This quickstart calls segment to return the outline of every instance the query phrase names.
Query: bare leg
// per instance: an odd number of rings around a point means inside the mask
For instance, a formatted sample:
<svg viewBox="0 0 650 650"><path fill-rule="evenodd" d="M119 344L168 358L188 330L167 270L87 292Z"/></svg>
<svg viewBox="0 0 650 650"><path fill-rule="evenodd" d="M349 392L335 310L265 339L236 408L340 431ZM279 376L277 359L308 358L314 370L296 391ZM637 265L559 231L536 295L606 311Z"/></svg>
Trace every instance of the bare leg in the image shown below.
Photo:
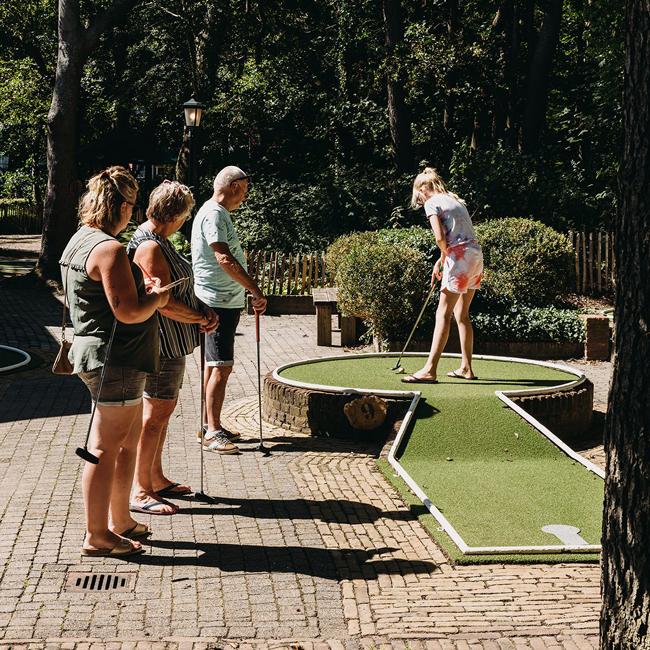
<svg viewBox="0 0 650 650"><path fill-rule="evenodd" d="M138 415L132 424L128 435L122 444L116 460L115 483L111 499L110 510L111 523L114 530L123 531L133 526L135 523L129 510L131 489L133 484L138 445L142 428L142 402L138 407ZM168 508L175 508L170 504Z"/></svg>
<svg viewBox="0 0 650 650"><path fill-rule="evenodd" d="M233 370L233 366L206 366L205 381L205 398L207 422L209 431L219 430L221 426L220 418L224 401L228 379Z"/></svg>
<svg viewBox="0 0 650 650"><path fill-rule="evenodd" d="M425 366L412 375L418 379L436 380L437 376L437 368L439 361L448 339L451 319L454 308L460 296L445 289L443 289L440 295L440 299L436 314L436 318L431 350Z"/></svg>
<svg viewBox="0 0 650 650"><path fill-rule="evenodd" d="M142 506L162 501L155 493L153 483L153 469L157 461L160 468L164 436L169 419L176 405L176 400L163 400L144 398L142 429L137 448L137 459L132 503ZM157 512L174 512L177 508L171 503L164 506L157 506L153 509ZM158 489L162 489L165 485L160 485Z"/></svg>
<svg viewBox="0 0 650 650"><path fill-rule="evenodd" d="M113 548L122 538L109 530L108 523L109 511L113 506L113 493L117 488L117 460L123 444L134 428L139 432L140 424L141 405L125 406L106 406L98 405L92 427L90 439L90 451L101 460L97 465L86 463L83 473L82 486L85 508L87 533L84 542L84 548ZM120 474L119 482L125 478ZM127 518L128 516L128 495L127 497Z"/></svg>
<svg viewBox="0 0 650 650"><path fill-rule="evenodd" d="M461 367L455 371L455 375L461 375L469 380L474 377L471 365L473 352L473 327L469 315L469 309L472 301L475 294L475 290L468 290L467 294L462 294L454 310L454 315L458 326L462 358L461 363Z"/></svg>

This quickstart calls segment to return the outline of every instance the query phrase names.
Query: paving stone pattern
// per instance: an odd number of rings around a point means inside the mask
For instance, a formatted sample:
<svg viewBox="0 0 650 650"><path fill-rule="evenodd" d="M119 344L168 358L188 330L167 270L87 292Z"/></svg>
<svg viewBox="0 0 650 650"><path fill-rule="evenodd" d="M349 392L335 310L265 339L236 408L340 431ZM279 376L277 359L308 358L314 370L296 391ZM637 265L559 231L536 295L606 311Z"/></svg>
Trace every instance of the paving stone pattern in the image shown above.
<svg viewBox="0 0 650 650"><path fill-rule="evenodd" d="M128 561L79 557L84 530L80 485L81 463L73 450L83 442L91 403L79 379L54 377L46 367L0 378L0 650L65 648L91 650L158 650L272 649L339 650L346 648L434 650L595 649L599 606L599 569L592 565L501 565L453 567L377 470L374 462L381 445L360 445L297 434L264 424L264 438L273 453L267 457L254 450L259 436L254 318L244 315L237 342L238 364L229 384L225 422L243 433L242 453L236 456L204 455L204 492L215 498L212 504L185 497L174 517L140 516L154 529L145 554ZM4 318L0 320L0 342L34 351L50 362L55 351L61 304L53 297L24 283L0 284ZM191 357L178 408L171 420L164 460L170 478L201 486L200 446L196 443L200 394L198 355ZM344 353L340 347L316 347L314 316L281 316L262 319L263 373L290 360ZM75 593L64 589L69 571L136 573L134 592L106 594ZM577 363L596 384L597 407L604 411L609 375L609 364ZM584 452L602 465L602 448L585 448Z"/></svg>

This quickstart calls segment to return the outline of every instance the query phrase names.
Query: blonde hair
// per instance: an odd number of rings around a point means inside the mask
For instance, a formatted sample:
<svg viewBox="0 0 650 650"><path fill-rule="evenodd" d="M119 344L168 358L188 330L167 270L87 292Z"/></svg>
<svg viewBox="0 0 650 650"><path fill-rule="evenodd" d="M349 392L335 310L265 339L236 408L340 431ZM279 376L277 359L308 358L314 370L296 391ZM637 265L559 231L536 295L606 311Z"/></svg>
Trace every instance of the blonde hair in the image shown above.
<svg viewBox="0 0 650 650"><path fill-rule="evenodd" d="M81 198L79 208L79 217L82 224L91 227L111 230L119 224L121 216L121 206L125 201L134 205L138 190L138 183L126 168L119 166L111 166L91 178L88 182L88 189Z"/></svg>
<svg viewBox="0 0 650 650"><path fill-rule="evenodd" d="M452 197L464 204L465 202L455 194L447 189L444 182L438 173L434 168L426 167L424 171L417 175L414 181L410 207L416 210L423 205L420 199L419 192L423 187L435 193L445 194Z"/></svg>
<svg viewBox="0 0 650 650"><path fill-rule="evenodd" d="M182 184L175 181L164 180L161 184L152 191L146 213L146 217L150 220L160 223L171 223L176 215L184 216L190 212L195 204L195 200L188 186Z"/></svg>

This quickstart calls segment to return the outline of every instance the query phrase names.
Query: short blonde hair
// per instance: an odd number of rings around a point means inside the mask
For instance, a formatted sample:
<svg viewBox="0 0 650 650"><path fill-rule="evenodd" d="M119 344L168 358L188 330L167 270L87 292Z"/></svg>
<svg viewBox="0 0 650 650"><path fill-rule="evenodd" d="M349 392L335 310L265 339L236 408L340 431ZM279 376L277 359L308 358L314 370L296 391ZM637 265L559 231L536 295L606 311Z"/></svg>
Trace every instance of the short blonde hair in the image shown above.
<svg viewBox="0 0 650 650"><path fill-rule="evenodd" d="M87 190L81 198L79 208L79 217L82 224L91 227L111 230L119 224L121 212L121 206L125 201L134 205L139 187L136 180L127 169L121 166L111 166L91 178L88 182Z"/></svg>
<svg viewBox="0 0 650 650"><path fill-rule="evenodd" d="M152 191L146 213L146 217L150 220L160 223L171 223L176 215L185 216L191 211L195 204L194 198L189 187L175 181L165 180Z"/></svg>
<svg viewBox="0 0 650 650"><path fill-rule="evenodd" d="M464 201L454 193L447 190L446 185L438 173L434 168L426 167L424 171L417 175L414 181L410 207L417 210L422 204L420 199L419 192L422 188L428 189L435 193L439 193L448 195L454 198L464 204Z"/></svg>

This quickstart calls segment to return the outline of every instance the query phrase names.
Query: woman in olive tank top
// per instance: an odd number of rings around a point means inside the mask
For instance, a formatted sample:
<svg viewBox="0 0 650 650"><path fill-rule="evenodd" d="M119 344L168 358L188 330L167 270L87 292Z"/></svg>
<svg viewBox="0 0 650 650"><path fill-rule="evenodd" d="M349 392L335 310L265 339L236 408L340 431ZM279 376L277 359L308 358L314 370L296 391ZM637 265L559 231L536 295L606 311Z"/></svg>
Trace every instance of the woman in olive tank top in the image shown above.
<svg viewBox="0 0 650 650"><path fill-rule="evenodd" d="M134 521L129 510L129 499L141 426L143 385L147 373L158 370L158 338L156 310L167 303L170 294L152 282L145 287L141 271L130 264L125 249L115 237L130 221L138 189L137 182L124 167L113 166L91 178L80 204L81 227L71 239L63 253L60 264L75 336L69 355L74 369L87 386L95 400L102 366L107 366L89 439L89 451L100 459L97 465L86 463L83 471L82 486L85 507L86 533L80 553L91 556L122 556L142 552L141 544L128 538L148 533L147 527ZM114 321L115 329L108 359L107 353Z"/></svg>

